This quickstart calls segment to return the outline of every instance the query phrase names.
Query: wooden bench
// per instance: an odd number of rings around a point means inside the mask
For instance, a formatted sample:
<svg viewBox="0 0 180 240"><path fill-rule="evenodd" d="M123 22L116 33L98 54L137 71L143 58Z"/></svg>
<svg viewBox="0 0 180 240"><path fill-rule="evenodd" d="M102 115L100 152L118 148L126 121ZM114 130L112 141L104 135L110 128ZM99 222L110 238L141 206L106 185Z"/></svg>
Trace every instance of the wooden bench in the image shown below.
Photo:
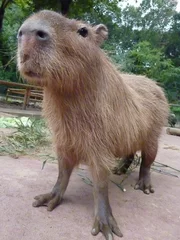
<svg viewBox="0 0 180 240"><path fill-rule="evenodd" d="M23 109L26 109L26 107L30 100L31 101L38 102L42 101L43 97L43 90L41 87L33 85L18 83L14 82L10 82L2 80L0 80L0 85L10 86L11 87L7 89L6 100L8 100L8 97L12 97L16 98L23 99Z"/></svg>

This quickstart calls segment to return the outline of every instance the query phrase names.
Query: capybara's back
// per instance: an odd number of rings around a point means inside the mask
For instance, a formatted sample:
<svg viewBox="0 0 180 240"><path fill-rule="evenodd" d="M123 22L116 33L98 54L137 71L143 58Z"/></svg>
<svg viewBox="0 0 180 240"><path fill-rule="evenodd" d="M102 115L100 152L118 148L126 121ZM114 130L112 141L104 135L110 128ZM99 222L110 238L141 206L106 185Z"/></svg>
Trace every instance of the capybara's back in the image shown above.
<svg viewBox="0 0 180 240"><path fill-rule="evenodd" d="M48 210L53 210L61 201L69 181L70 176L74 167L83 162L89 165L93 177L95 208L95 220L91 234L96 235L101 231L107 240L113 239L113 233L121 237L122 235L113 216L108 197L108 176L111 169L115 164L115 157L131 156L138 150L142 150L142 161L140 169L139 180L136 186L148 194L154 191L151 184L150 175L150 167L156 156L158 147L158 139L168 114L168 105L162 89L153 81L142 76L126 75L120 73L100 48L100 44L106 39L108 34L106 26L102 24L93 27L83 22L67 18L55 12L44 10L31 16L22 24L18 34L18 67L21 74L29 81L43 86L44 90L43 112L51 129L57 154L59 167L59 176L53 190L49 193L40 195L35 198L34 207L46 205Z"/></svg>
<svg viewBox="0 0 180 240"><path fill-rule="evenodd" d="M129 74L121 74L121 76L127 85L131 88L136 92L137 92L140 97L141 103L141 109L140 109L142 116L142 120L144 120L147 124L147 128L145 128L148 136L145 140L149 141L151 137L156 140L159 136L162 130L162 127L166 125L167 123L167 117L169 112L169 108L167 100L163 91L161 87L157 85L156 81L151 80L144 76Z"/></svg>

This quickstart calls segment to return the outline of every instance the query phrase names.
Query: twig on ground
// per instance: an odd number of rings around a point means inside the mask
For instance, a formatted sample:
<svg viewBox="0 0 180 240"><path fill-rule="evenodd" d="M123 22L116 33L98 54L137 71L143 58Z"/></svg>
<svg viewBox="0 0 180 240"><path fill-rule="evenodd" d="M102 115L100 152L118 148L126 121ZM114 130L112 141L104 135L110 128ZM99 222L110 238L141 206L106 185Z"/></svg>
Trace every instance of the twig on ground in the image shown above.
<svg viewBox="0 0 180 240"><path fill-rule="evenodd" d="M78 174L85 183L91 186L93 186L93 184L91 180L87 177L86 177L80 173L78 173Z"/></svg>
<svg viewBox="0 0 180 240"><path fill-rule="evenodd" d="M110 181L113 183L124 192L126 192L126 190L122 185L117 183L112 180Z"/></svg>
<svg viewBox="0 0 180 240"><path fill-rule="evenodd" d="M166 167L171 169L180 173L180 170L177 169L165 164L155 161L154 163L156 163L162 166L162 167Z"/></svg>
<svg viewBox="0 0 180 240"><path fill-rule="evenodd" d="M172 176L178 178L180 177L176 175L169 172L164 171L161 169L157 169L152 167L151 169L154 171L155 171L162 174Z"/></svg>

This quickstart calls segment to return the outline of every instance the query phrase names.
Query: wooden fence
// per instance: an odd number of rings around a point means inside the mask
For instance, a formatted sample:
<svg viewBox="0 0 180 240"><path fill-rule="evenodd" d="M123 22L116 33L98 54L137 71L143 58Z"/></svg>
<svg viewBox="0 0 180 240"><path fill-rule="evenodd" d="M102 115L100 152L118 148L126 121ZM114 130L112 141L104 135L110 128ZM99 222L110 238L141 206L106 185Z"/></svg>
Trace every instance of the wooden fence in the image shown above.
<svg viewBox="0 0 180 240"><path fill-rule="evenodd" d="M7 101L9 96L10 97L18 98L19 95L21 99L22 97L23 99L23 109L26 109L27 105L28 105L29 101L42 101L43 97L43 90L41 87L33 85L26 84L13 82L9 82L4 80L0 80L0 85L8 86L9 87L7 90L6 99Z"/></svg>

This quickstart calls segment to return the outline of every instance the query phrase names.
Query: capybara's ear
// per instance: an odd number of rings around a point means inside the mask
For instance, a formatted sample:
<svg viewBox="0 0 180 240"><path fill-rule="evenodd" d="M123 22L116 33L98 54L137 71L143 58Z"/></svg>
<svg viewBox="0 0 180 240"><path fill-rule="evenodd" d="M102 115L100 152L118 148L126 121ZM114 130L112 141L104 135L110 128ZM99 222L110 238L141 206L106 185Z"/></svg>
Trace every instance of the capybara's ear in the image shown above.
<svg viewBox="0 0 180 240"><path fill-rule="evenodd" d="M93 27L95 31L96 35L96 41L98 45L101 45L104 41L105 40L108 38L108 31L107 27L103 24L98 24L100 25L97 25Z"/></svg>

